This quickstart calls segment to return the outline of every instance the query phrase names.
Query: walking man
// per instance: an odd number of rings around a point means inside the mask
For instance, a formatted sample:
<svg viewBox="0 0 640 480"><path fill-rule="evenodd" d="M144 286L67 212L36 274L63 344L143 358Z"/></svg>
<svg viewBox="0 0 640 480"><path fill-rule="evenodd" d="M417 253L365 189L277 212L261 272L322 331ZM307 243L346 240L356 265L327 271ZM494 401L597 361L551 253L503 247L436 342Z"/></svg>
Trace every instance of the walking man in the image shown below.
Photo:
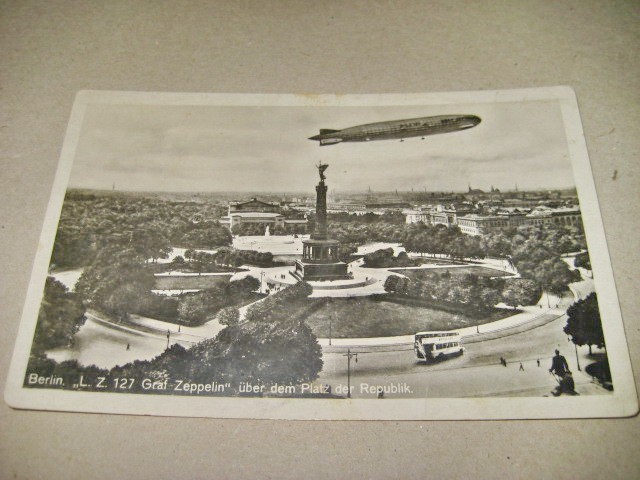
<svg viewBox="0 0 640 480"><path fill-rule="evenodd" d="M562 378L567 374L565 373L571 373L567 362L565 357L561 355L558 349L555 350L555 355L552 359L552 365L549 371L553 373Z"/></svg>
<svg viewBox="0 0 640 480"><path fill-rule="evenodd" d="M560 355L559 350L555 349L555 355L552 360L552 365L549 371L559 377L558 386L551 392L553 396L558 396L564 393L574 395L576 395L575 388L575 384L567 362L564 356Z"/></svg>

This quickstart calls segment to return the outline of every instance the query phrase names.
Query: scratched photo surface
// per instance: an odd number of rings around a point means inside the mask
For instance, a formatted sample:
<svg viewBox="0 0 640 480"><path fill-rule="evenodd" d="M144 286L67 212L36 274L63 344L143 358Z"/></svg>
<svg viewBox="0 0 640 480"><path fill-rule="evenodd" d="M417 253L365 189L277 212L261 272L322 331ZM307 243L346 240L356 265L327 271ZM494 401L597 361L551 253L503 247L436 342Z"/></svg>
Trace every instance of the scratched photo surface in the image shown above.
<svg viewBox="0 0 640 480"><path fill-rule="evenodd" d="M379 418L540 418L629 415L637 411L637 399L591 173L573 91L562 87L501 92L364 96L208 95L81 92L76 99L34 268L5 398L14 407L119 413L264 418L372 419Z"/></svg>

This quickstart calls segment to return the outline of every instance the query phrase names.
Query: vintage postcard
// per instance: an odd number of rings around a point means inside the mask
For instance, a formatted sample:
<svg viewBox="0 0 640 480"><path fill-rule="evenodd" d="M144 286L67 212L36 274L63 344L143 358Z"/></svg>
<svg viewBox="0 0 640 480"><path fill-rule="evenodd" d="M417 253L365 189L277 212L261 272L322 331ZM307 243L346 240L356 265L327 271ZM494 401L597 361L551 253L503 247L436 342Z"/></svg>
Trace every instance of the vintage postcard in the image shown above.
<svg viewBox="0 0 640 480"><path fill-rule="evenodd" d="M15 408L150 415L294 419L491 419L631 416L639 409L619 306L575 96L569 87L518 90L398 95L263 95L79 92L74 105L32 275L5 394L6 401Z"/></svg>

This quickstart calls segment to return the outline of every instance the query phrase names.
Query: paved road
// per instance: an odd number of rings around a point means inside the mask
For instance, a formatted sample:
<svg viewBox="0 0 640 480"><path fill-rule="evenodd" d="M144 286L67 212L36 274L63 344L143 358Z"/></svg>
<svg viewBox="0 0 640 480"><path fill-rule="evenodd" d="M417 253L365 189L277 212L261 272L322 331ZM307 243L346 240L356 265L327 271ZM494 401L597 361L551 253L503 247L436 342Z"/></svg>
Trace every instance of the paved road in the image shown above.
<svg viewBox="0 0 640 480"><path fill-rule="evenodd" d="M592 383L587 375L577 371L574 346L562 331L567 319L563 316L554 321L529 331L494 340L469 344L464 355L440 363L427 365L417 361L411 347L357 348L351 352L358 352L358 362L351 361L352 398L376 398L375 389L368 389L366 385L399 386L404 393L386 392L385 397L417 398L440 397L448 398L494 396L546 396L556 385L555 380L548 371L555 348L559 348L573 370L577 391L581 394L608 393L604 389ZM324 369L317 383L331 385L333 393L346 392L347 378L347 367L346 348L324 347ZM582 368L592 361L586 359L587 347L578 351ZM499 360L502 355L509 362L506 368L501 365ZM525 371L519 370L520 361ZM540 360L539 368L536 360Z"/></svg>

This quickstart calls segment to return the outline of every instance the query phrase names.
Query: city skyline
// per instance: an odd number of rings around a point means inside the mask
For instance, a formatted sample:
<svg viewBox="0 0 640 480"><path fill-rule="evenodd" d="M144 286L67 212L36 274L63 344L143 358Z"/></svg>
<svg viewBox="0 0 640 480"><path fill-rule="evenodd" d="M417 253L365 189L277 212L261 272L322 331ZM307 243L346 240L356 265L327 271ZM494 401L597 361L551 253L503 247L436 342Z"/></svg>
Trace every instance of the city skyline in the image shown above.
<svg viewBox="0 0 640 480"><path fill-rule="evenodd" d="M447 106L439 105L358 107L133 105L129 104L88 104L69 182L70 188L112 189L114 184L121 191L236 192L313 191L316 164L320 161L331 165L326 177L330 188L341 192L410 190L464 192L468 186L488 190L491 186L508 192L518 184L518 191L574 188L574 181L559 104L555 101L528 101ZM480 115L484 121L474 129L426 138L337 145L329 150L307 139L321 128L341 128L371 120L408 118L442 113L471 113Z"/></svg>
<svg viewBox="0 0 640 480"><path fill-rule="evenodd" d="M247 198L258 196L277 196L282 195L315 197L315 193L310 191L278 190L227 190L205 191L178 191L156 190L127 190L112 186L112 188L91 188L70 186L68 190L105 192L112 191L119 193L150 194L202 195L240 195ZM452 195L464 195L469 194L468 189L460 190L426 190L422 189L406 190L395 189L385 190L366 189L362 190L337 190L329 187L327 194L332 196L351 195L357 196L372 195L420 195L429 194ZM495 191L503 194L526 193L559 192L565 192L570 191L577 195L576 187L544 188L508 188L504 189L494 186ZM491 194L491 184L488 189L481 186L470 185L473 190L481 190L485 194Z"/></svg>

